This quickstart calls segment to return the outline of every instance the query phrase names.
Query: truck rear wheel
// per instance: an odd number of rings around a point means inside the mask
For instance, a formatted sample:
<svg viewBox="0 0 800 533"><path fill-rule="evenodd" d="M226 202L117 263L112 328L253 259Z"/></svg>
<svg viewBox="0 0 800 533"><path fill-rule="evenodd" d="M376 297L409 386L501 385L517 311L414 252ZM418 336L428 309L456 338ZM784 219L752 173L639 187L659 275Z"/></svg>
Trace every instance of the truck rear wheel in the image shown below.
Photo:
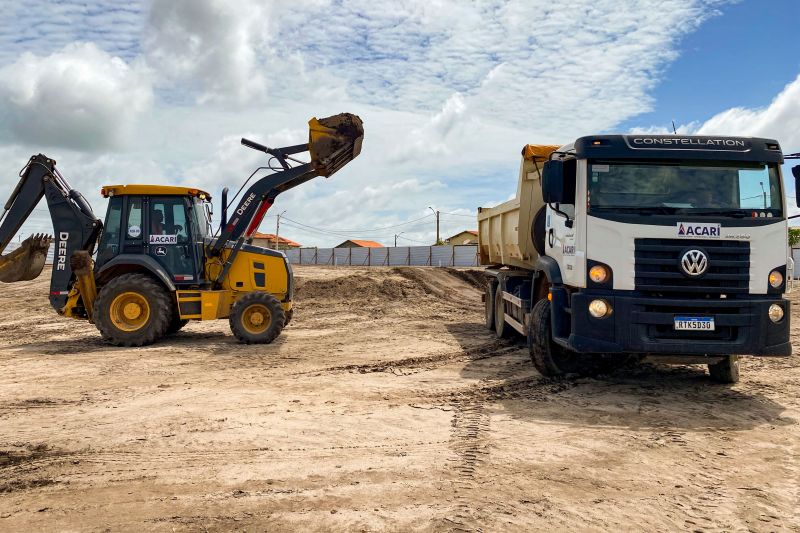
<svg viewBox="0 0 800 533"><path fill-rule="evenodd" d="M739 382L739 357L735 355L731 355L723 357L723 360L717 363L708 365L709 372L712 380L719 383L731 384Z"/></svg>
<svg viewBox="0 0 800 533"><path fill-rule="evenodd" d="M510 325L506 323L504 318L505 312L503 296L503 290L502 285L499 284L495 286L493 298L494 304L494 310L493 308L495 332L498 338L506 338L510 337L513 331Z"/></svg>
<svg viewBox="0 0 800 533"><path fill-rule="evenodd" d="M233 305L229 319L230 326L233 333L239 341L249 344L264 344L272 342L281 332L286 322L286 316L279 300L270 294L261 292L253 292L243 296Z"/></svg>
<svg viewBox="0 0 800 533"><path fill-rule="evenodd" d="M533 364L542 375L550 377L573 373L586 373L588 370L586 358L580 354L567 350L557 344L552 340L551 325L551 303L546 299L542 299L535 304L532 310L528 328L528 341L530 354Z"/></svg>
<svg viewBox="0 0 800 533"><path fill-rule="evenodd" d="M164 335L170 323L174 304L165 288L147 275L135 273L136 274L124 274L112 279L101 289L96 300L94 317L96 326L105 340L117 346L140 346L153 343Z"/></svg>
<svg viewBox="0 0 800 533"><path fill-rule="evenodd" d="M494 294L496 290L497 284L494 280L490 280L487 284L485 290L485 324L487 329L492 330L495 328L495 317L494 308L495 304L494 299Z"/></svg>

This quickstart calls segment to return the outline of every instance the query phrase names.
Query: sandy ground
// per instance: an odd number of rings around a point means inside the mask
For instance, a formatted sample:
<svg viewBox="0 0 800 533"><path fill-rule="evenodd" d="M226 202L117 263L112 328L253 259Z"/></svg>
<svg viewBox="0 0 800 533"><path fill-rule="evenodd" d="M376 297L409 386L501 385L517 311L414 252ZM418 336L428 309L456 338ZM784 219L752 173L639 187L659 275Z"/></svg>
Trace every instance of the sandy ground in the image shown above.
<svg viewBox="0 0 800 533"><path fill-rule="evenodd" d="M800 369L797 358L746 360L739 385L712 384L702 366L670 367L640 366L598 379L545 380L533 369L523 345L495 339L483 326L480 294L470 276L439 269L379 269L299 267L295 322L269 347L235 344L226 321L191 324L177 335L147 348L128 349L105 346L91 324L59 318L46 304L47 279L1 287L0 305L0 531L88 530L145 531L484 530L799 531L800 525Z"/></svg>

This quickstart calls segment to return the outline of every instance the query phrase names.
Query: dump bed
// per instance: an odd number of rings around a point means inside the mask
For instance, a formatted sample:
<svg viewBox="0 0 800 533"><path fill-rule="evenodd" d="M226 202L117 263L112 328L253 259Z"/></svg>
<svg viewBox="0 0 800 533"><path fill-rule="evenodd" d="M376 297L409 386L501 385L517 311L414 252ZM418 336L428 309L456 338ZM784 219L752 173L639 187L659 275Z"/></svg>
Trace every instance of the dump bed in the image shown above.
<svg viewBox="0 0 800 533"><path fill-rule="evenodd" d="M542 165L558 147L554 145L526 145L523 149L516 197L495 207L478 209L479 251L480 264L485 265L506 266L533 270L538 256L533 244L532 229L535 214L544 206L540 181Z"/></svg>

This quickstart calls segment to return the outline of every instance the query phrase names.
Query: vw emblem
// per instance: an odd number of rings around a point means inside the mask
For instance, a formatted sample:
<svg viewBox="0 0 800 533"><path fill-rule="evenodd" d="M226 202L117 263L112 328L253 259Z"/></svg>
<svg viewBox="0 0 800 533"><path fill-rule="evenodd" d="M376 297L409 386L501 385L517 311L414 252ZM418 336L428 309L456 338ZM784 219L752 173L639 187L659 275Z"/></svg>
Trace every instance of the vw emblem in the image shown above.
<svg viewBox="0 0 800 533"><path fill-rule="evenodd" d="M680 260L680 264L685 274L694 277L699 276L705 273L708 267L708 259L706 255L703 251L696 249L690 249L684 253Z"/></svg>

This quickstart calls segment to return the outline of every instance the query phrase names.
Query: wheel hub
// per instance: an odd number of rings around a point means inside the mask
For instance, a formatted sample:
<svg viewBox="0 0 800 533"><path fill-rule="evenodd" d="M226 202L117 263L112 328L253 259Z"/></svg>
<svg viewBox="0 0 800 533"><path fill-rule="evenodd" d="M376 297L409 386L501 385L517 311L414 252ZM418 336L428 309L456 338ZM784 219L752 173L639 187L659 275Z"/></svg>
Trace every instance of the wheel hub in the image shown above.
<svg viewBox="0 0 800 533"><path fill-rule="evenodd" d="M141 316L142 310L139 304L134 302L130 302L125 305L123 311L124 316L129 320L135 320Z"/></svg>

